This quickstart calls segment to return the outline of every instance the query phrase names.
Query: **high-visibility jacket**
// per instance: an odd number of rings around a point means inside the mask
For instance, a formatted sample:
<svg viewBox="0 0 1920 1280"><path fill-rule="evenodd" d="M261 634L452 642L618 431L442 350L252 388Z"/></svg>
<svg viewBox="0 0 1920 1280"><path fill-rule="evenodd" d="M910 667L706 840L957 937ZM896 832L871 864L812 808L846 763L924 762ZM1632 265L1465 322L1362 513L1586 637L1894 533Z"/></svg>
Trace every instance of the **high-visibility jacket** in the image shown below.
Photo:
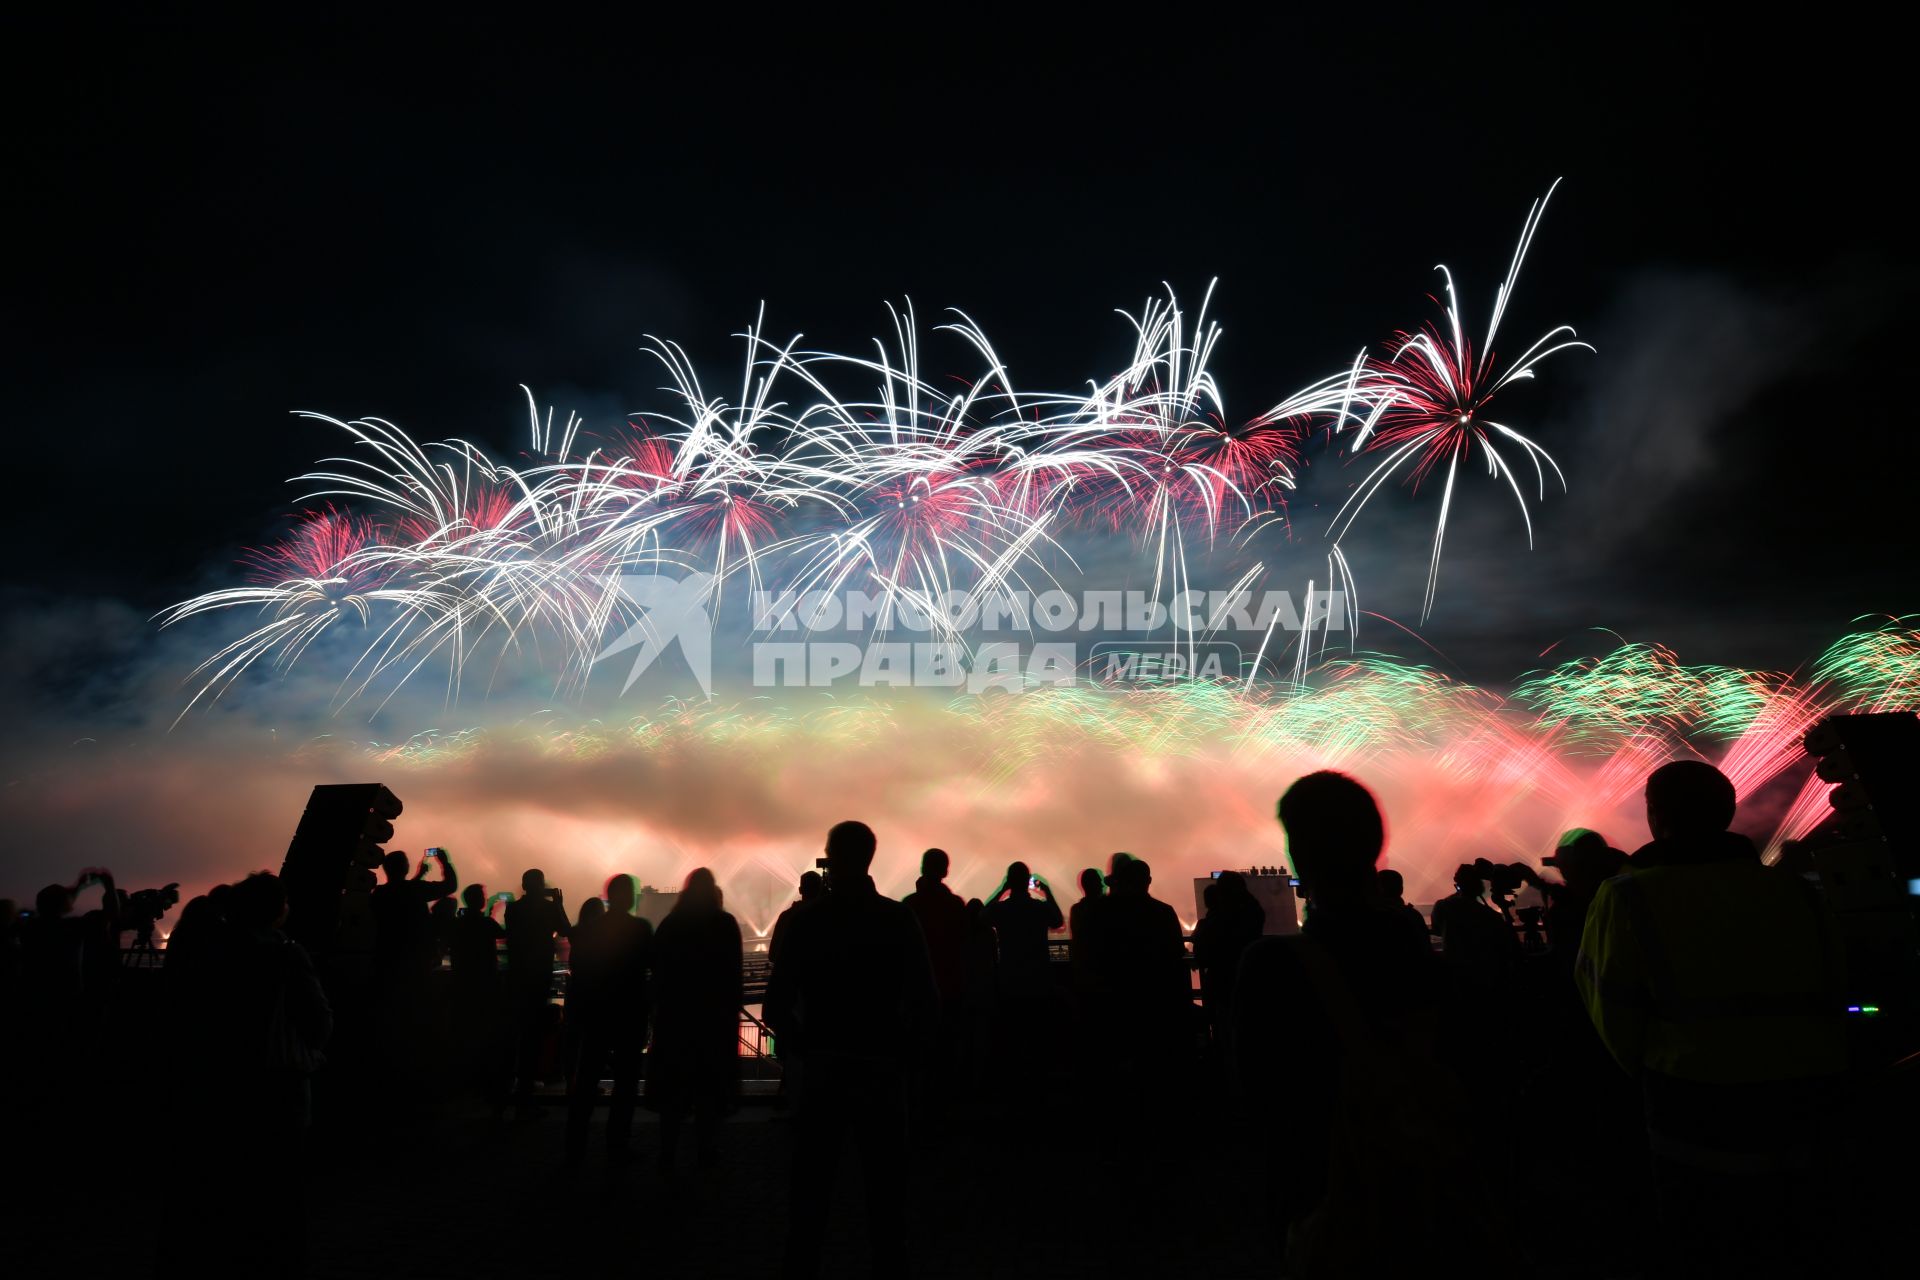
<svg viewBox="0 0 1920 1280"><path fill-rule="evenodd" d="M1734 859L1629 872L1602 884L1588 914L1576 968L1576 982L1595 1026L1610 1052L1628 1071L1711 1085L1801 1080L1840 1073L1845 1067L1845 1030L1837 947L1822 906L1807 883L1749 859Z"/></svg>

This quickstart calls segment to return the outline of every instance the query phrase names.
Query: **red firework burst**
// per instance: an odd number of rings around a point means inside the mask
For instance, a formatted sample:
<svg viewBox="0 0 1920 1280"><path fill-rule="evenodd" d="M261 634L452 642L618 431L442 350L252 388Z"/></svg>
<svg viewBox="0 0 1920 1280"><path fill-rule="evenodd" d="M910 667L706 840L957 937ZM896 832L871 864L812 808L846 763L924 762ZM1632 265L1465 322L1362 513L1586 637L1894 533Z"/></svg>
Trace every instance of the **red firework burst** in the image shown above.
<svg viewBox="0 0 1920 1280"><path fill-rule="evenodd" d="M250 580L262 583L278 583L293 579L316 579L347 578L371 581L376 575L364 565L354 562L357 554L378 543L378 526L370 519L329 507L302 513L295 531L278 544L248 551L243 558Z"/></svg>

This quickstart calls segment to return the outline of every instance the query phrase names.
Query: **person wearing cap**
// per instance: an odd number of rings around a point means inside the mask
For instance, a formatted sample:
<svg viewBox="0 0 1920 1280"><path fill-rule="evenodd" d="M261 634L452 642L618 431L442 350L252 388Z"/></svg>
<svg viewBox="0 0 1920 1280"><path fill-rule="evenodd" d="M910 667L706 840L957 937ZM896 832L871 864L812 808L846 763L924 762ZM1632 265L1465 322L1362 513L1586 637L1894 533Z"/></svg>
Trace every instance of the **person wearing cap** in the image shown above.
<svg viewBox="0 0 1920 1280"><path fill-rule="evenodd" d="M1791 1183L1795 1197L1815 1182L1823 1135L1820 1116L1846 1063L1838 954L1820 903L1806 882L1763 865L1750 841L1728 830L1736 811L1735 789L1723 773L1702 761L1668 763L1649 777L1644 798L1653 841L1633 855L1630 873L1601 882L1587 915L1575 979L1591 1020L1616 1062L1640 1082L1654 1171L1654 1197L1670 1256L1718 1268L1745 1256L1760 1261L1797 1257L1811 1246L1805 1231L1819 1217L1802 1206L1783 1214L1772 1207Z"/></svg>
<svg viewBox="0 0 1920 1280"><path fill-rule="evenodd" d="M1541 859L1543 865L1559 871L1561 882L1535 881L1547 898L1545 917L1549 950L1570 965L1578 950L1591 903L1602 882L1629 869L1628 855L1610 846L1599 832L1575 827L1561 834L1554 852Z"/></svg>

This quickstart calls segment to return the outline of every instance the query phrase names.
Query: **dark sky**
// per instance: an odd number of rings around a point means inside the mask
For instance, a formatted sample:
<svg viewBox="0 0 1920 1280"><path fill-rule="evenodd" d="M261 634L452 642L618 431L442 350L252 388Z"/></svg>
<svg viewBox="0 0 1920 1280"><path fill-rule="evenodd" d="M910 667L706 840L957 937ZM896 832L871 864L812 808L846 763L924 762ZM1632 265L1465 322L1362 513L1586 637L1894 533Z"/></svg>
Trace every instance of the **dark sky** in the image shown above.
<svg viewBox="0 0 1920 1280"><path fill-rule="evenodd" d="M879 330L887 298L963 307L982 323L1025 386L1075 386L1124 352L1115 306L1135 307L1164 279L1194 298L1216 274L1226 338L1216 364L1230 410L1248 415L1398 327L1428 318L1433 263L1454 265L1480 318L1529 201L1565 175L1524 284L1515 333L1571 321L1601 349L1550 368L1519 414L1568 466L1579 499L1549 499L1539 549L1521 565L1517 528L1465 524L1436 639L1475 675L1586 625L1616 625L1703 659L1791 665L1840 632L1854 613L1911 609L1906 333L1915 277L1905 190L1913 150L1893 42L1830 10L1803 12L1833 32L1609 5L1568 13L1344 6L1350 18L1229 20L1224 8L1044 31L953 9L934 27L838 22L813 14L768 28L729 8L715 27L532 32L515 23L285 32L95 23L80 31L16 27L7 56L10 212L5 315L13 467L4 576L11 600L112 597L147 613L206 583L289 507L287 480L335 442L289 409L386 416L423 437L463 434L507 448L525 428L519 387L599 417L659 405L657 373L636 351L646 332L679 338L718 382L735 370L734 334L765 299L772 331L851 348ZM1404 496L1407 561L1423 572L1429 503ZM1418 613L1391 573L1374 572L1404 617Z"/></svg>

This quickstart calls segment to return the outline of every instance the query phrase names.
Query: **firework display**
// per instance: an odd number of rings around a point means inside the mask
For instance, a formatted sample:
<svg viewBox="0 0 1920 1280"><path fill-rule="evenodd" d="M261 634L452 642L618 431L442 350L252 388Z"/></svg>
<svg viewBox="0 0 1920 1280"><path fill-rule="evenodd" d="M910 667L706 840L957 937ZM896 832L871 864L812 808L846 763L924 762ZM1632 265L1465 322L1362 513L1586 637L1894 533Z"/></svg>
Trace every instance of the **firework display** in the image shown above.
<svg viewBox="0 0 1920 1280"><path fill-rule="evenodd" d="M1188 593L1218 547L1231 549L1236 591L1296 572L1282 557L1306 553L1314 564L1300 636L1281 639L1276 615L1239 671L1164 687L1106 687L1086 681L1023 690L1018 697L801 693L669 702L650 713L584 721L563 711L371 744L350 733L313 740L300 750L429 771L509 750L572 761L647 760L713 747L770 760L816 747L908 757L929 740L944 744L954 776L1013 795L1041 764L1073 759L1135 772L1170 761L1282 772L1328 766L1418 777L1430 861L1481 854L1475 843L1526 805L1533 825L1623 814L1651 768L1686 755L1719 763L1745 800L1768 794L1771 857L1824 818L1824 787L1792 780L1805 728L1832 712L1910 707L1920 690L1920 645L1910 619L1892 619L1844 637L1800 675L1688 664L1659 644L1627 643L1525 674L1504 693L1357 647L1358 589L1342 544L1390 481L1441 486L1421 613L1431 614L1462 464L1476 461L1518 501L1531 543L1531 505L1562 475L1550 454L1491 405L1555 354L1587 346L1559 325L1507 360L1495 345L1547 205L1531 207L1481 338L1471 339L1452 277L1443 266L1445 323L1401 334L1235 425L1209 366L1222 335L1207 298L1189 315L1170 290L1127 316L1132 346L1121 370L1074 393L1022 390L982 328L960 311L932 329L965 352L969 373L935 365L914 308L890 309L890 333L866 356L814 350L749 325L738 384L716 394L677 343L649 338L647 349L666 375L667 407L603 429L539 409L529 390L526 445L507 459L462 438L422 444L389 421L304 415L343 432L349 448L300 477L306 510L288 538L247 557L248 583L205 593L165 610L162 624L251 609L253 624L198 665L182 716L213 701L256 665L285 672L327 636L329 653L350 653L335 707L370 695L376 710L423 670L444 681L451 716L477 659L529 654L561 697L582 691L608 638L645 628L623 574L696 574L713 601L751 591L790 600L854 589L879 598L874 635L916 615L957 641L985 602L1059 586L1083 546L1121 546L1154 600ZM1286 508L1316 441L1359 463L1334 519L1301 537ZM955 618L942 603L959 594L975 612ZM1316 641L1312 605L1333 598Z"/></svg>
<svg viewBox="0 0 1920 1280"><path fill-rule="evenodd" d="M301 477L311 509L287 542L250 557L251 583L205 593L163 612L164 626L224 610L255 609L263 620L201 662L187 710L213 699L258 662L285 669L343 624L363 628L365 640L341 683L341 702L399 686L432 663L456 695L471 657L538 648L562 691L580 688L609 629L638 620L617 586L622 574L667 569L708 573L716 599L734 583L806 593L856 588L882 597L876 628L884 633L904 605L941 618L940 600L961 589L976 601L1053 584L1076 567L1062 540L1069 532L1132 539L1149 565L1154 598L1191 589L1193 560L1225 542L1257 558L1242 583L1264 579L1285 540L1286 506L1309 437L1351 438L1351 452L1383 456L1325 532L1326 575L1308 593L1343 588L1349 617L1357 622L1352 573L1339 542L1386 480L1406 468L1413 484L1444 467L1447 476L1424 608L1430 611L1457 464L1473 450L1520 494L1503 446L1522 450L1540 481L1557 468L1541 446L1484 414L1492 396L1574 342L1562 326L1497 372L1492 345L1546 202L1531 210L1482 344L1467 343L1449 276L1449 331L1400 336L1386 356L1361 356L1240 425L1231 425L1209 363L1222 334L1203 306L1189 317L1170 290L1129 317L1134 349L1122 370L1077 394L1021 391L983 331L961 312L936 330L959 339L976 368L960 377L929 369L913 308L892 311L892 336L862 358L769 341L761 319L745 331L746 362L733 395L710 394L681 346L650 338L648 348L668 377L669 407L602 433L538 410L528 391L529 439L520 459L508 462L461 438L421 444L389 421L305 415L344 432L351 449ZM1246 677L1250 690L1269 654L1263 642ZM1303 640L1292 662L1297 681L1313 647Z"/></svg>

